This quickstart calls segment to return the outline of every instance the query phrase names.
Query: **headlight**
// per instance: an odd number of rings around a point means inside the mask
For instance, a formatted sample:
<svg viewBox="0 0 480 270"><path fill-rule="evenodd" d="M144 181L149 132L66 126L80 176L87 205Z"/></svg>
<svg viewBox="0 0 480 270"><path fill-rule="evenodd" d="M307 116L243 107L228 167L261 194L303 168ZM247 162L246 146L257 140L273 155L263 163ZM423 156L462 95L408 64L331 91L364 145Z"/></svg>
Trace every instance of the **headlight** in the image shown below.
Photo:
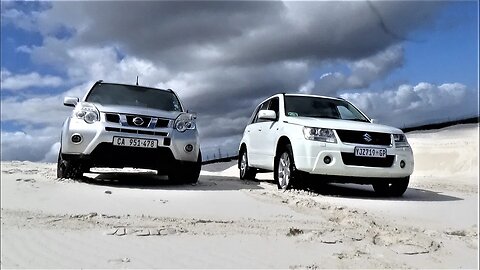
<svg viewBox="0 0 480 270"><path fill-rule="evenodd" d="M99 112L96 107L92 104L86 103L80 103L75 109L73 113L74 116L79 119L83 119L85 122L90 124L99 121Z"/></svg>
<svg viewBox="0 0 480 270"><path fill-rule="evenodd" d="M395 147L399 148L402 147L409 147L409 144L405 135L403 134L393 134L394 141L395 143Z"/></svg>
<svg viewBox="0 0 480 270"><path fill-rule="evenodd" d="M335 143L337 142L336 138L332 129L320 128L308 127L304 127L303 130L304 135L306 139L324 142Z"/></svg>
<svg viewBox="0 0 480 270"><path fill-rule="evenodd" d="M186 113L182 113L184 114L180 114L175 121L174 126L177 131L182 132L186 131L187 130L193 130L196 128L196 124L195 122L196 116L192 114Z"/></svg>

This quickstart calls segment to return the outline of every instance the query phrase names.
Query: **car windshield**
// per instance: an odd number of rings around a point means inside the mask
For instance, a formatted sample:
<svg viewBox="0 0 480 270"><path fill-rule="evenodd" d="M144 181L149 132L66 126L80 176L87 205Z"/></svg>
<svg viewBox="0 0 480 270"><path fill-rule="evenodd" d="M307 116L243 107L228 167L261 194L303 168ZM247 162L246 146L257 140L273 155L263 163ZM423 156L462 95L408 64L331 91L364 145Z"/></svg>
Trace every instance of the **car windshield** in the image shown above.
<svg viewBox="0 0 480 270"><path fill-rule="evenodd" d="M309 117L322 118L339 119L356 121L369 122L369 120L357 109L348 102L341 100L317 97L301 96L285 96L285 112L287 116L296 117Z"/></svg>
<svg viewBox="0 0 480 270"><path fill-rule="evenodd" d="M137 86L133 86L117 84L105 84L98 84L91 90L86 99L87 102L98 103L104 105L118 105L133 106L157 109L167 111L182 111L182 110L179 100L173 92L151 88Z"/></svg>

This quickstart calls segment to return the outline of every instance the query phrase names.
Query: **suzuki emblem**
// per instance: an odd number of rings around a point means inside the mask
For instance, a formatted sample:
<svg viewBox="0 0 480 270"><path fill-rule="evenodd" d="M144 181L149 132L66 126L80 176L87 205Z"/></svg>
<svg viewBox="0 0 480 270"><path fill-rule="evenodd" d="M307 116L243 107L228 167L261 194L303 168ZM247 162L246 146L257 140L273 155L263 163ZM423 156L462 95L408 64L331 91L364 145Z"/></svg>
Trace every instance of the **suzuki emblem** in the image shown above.
<svg viewBox="0 0 480 270"><path fill-rule="evenodd" d="M364 140L367 142L371 142L372 140L371 134L370 136L368 133L365 133L363 136Z"/></svg>

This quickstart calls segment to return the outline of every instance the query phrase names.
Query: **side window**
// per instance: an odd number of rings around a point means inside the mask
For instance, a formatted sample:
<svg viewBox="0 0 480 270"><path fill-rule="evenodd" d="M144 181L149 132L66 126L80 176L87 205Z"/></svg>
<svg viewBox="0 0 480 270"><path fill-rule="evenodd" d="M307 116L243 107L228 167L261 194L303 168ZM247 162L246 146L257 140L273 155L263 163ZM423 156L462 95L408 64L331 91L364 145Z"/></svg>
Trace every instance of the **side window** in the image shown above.
<svg viewBox="0 0 480 270"><path fill-rule="evenodd" d="M261 110L266 110L268 107L268 103L269 105L270 100L268 100L266 101L259 106L253 121L251 122L253 123L257 123L263 121L259 119L258 118L258 112Z"/></svg>

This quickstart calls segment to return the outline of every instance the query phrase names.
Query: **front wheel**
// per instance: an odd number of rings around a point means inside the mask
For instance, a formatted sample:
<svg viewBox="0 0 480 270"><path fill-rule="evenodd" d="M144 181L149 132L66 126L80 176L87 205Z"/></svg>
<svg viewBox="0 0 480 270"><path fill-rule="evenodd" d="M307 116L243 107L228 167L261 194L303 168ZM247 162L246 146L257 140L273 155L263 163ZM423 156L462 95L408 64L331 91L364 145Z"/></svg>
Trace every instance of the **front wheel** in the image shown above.
<svg viewBox="0 0 480 270"><path fill-rule="evenodd" d="M168 175L169 180L180 183L193 184L197 183L200 174L202 157L200 152L198 158L196 162L177 162L177 165L173 169Z"/></svg>
<svg viewBox="0 0 480 270"><path fill-rule="evenodd" d="M293 156L293 152L290 144L287 144L283 149L280 154L275 160L274 177L276 182L279 189L285 190L291 188L297 174L296 170Z"/></svg>
<svg viewBox="0 0 480 270"><path fill-rule="evenodd" d="M388 182L382 183L376 183L372 184L373 187L376 193L381 196L395 197L399 197L403 195L407 189L408 187L409 181L409 177L404 177L406 178L397 179Z"/></svg>
<svg viewBox="0 0 480 270"><path fill-rule="evenodd" d="M242 180L254 180L256 175L256 170L250 167L249 168L248 162L247 151L246 149L242 151L240 156L239 157L240 178Z"/></svg>
<svg viewBox="0 0 480 270"><path fill-rule="evenodd" d="M57 178L79 179L83 176L83 172L81 166L81 164L70 160L66 160L62 158L61 149L58 156L57 165Z"/></svg>

